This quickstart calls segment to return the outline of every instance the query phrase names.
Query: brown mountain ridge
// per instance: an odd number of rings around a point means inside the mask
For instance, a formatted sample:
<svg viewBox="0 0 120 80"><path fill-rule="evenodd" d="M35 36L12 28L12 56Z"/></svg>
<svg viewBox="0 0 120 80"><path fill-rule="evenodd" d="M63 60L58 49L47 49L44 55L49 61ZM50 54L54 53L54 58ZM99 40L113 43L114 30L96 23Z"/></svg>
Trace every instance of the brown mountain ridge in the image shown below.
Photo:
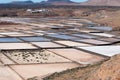
<svg viewBox="0 0 120 80"><path fill-rule="evenodd" d="M100 6L120 6L120 0L89 0L80 4L83 5L87 5Z"/></svg>
<svg viewBox="0 0 120 80"><path fill-rule="evenodd" d="M96 6L120 6L120 0L89 0L85 2L74 2L70 0L48 0L46 1L39 2L37 3L43 4L56 5L83 5ZM14 1L10 3L19 4L36 4L30 0L26 1Z"/></svg>

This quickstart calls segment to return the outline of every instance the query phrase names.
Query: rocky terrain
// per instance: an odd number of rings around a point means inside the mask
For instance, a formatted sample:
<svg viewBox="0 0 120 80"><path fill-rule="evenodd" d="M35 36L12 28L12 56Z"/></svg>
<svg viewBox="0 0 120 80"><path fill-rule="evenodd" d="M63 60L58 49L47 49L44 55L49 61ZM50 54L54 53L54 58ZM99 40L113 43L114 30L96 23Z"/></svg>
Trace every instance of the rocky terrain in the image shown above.
<svg viewBox="0 0 120 80"><path fill-rule="evenodd" d="M120 73L120 63L119 65L120 61L120 55L115 55L117 56L114 56L110 59L104 62L92 65L88 65L90 66L76 68L69 70L59 73L55 73L52 75L45 78L43 79L46 80L120 80L120 75L119 77Z"/></svg>

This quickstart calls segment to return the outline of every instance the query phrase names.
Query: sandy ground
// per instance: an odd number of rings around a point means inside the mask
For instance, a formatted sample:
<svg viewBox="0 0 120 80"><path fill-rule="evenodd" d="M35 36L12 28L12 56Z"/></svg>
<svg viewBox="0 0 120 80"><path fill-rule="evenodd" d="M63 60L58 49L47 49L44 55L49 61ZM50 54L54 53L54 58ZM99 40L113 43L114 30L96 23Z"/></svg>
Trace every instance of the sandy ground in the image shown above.
<svg viewBox="0 0 120 80"><path fill-rule="evenodd" d="M58 72L68 69L75 68L73 67L78 67L79 65L72 63L61 63L63 64L59 63L61 64L57 63L59 64L46 64L32 65L20 65L16 66L18 65L11 66L13 69L23 77L26 79L31 78L37 76L41 76L41 77L45 75L52 74L50 73Z"/></svg>

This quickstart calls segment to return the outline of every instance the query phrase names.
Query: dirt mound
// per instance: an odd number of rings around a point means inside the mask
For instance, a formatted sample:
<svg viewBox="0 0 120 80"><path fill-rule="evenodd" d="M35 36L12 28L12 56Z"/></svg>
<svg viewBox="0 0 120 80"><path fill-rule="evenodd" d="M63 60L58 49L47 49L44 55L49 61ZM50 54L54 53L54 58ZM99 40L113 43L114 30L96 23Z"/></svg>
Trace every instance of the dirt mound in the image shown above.
<svg viewBox="0 0 120 80"><path fill-rule="evenodd" d="M85 67L72 69L73 70L69 70L59 73L55 73L52 75L48 77L44 78L44 80L120 80L120 55L115 55L117 56L114 56L110 59L104 62L95 64L94 65L90 65Z"/></svg>
<svg viewBox="0 0 120 80"><path fill-rule="evenodd" d="M93 72L87 80L96 80L94 79L99 80L120 80L120 55L118 55L113 57L110 59L110 60L102 64L99 69L97 69L94 73Z"/></svg>

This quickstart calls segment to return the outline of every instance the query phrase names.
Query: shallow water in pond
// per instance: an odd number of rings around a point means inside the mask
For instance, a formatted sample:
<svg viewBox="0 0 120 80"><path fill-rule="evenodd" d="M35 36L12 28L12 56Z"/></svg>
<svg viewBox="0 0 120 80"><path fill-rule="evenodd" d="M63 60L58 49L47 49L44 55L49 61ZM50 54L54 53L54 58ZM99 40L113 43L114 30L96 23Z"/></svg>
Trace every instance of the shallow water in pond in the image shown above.
<svg viewBox="0 0 120 80"><path fill-rule="evenodd" d="M49 41L51 40L43 37L19 37L25 41L31 41L35 42L40 41Z"/></svg>
<svg viewBox="0 0 120 80"><path fill-rule="evenodd" d="M16 38L0 38L0 42L20 42L22 41Z"/></svg>

